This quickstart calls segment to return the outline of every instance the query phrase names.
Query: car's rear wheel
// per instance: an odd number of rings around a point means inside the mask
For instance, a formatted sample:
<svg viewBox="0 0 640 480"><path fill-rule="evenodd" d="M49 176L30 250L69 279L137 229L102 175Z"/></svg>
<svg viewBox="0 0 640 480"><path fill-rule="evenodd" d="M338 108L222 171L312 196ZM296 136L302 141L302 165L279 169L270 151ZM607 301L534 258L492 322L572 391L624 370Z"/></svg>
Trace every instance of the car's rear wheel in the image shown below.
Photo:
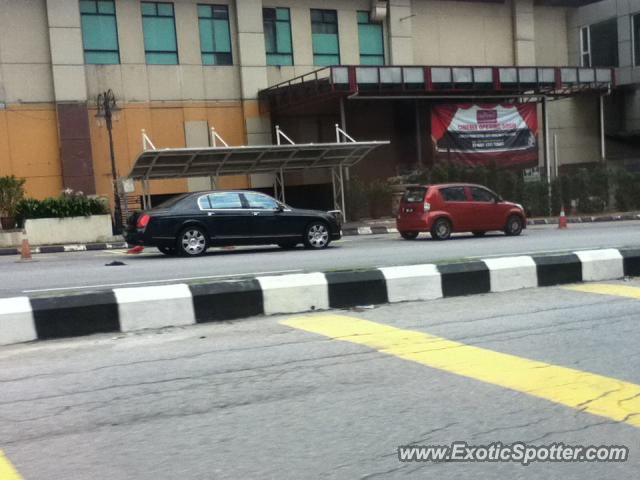
<svg viewBox="0 0 640 480"><path fill-rule="evenodd" d="M208 247L208 242L206 234L201 227L194 226L192 227L188 227L181 231L177 240L177 249L181 256L193 257L203 255L206 251Z"/></svg>
<svg viewBox="0 0 640 480"><path fill-rule="evenodd" d="M472 232L474 237L484 237L486 233L487 232L481 231L475 231L473 232Z"/></svg>
<svg viewBox="0 0 640 480"><path fill-rule="evenodd" d="M175 247L159 246L156 248L163 254L171 256L176 254L176 250Z"/></svg>
<svg viewBox="0 0 640 480"><path fill-rule="evenodd" d="M281 242L277 245L281 248L285 250L290 250L295 249L298 243L296 242Z"/></svg>
<svg viewBox="0 0 640 480"><path fill-rule="evenodd" d="M418 237L419 233L419 232L410 231L406 231L404 232L400 232L400 235L406 240L414 240Z"/></svg>
<svg viewBox="0 0 640 480"><path fill-rule="evenodd" d="M509 236L519 236L523 229L523 221L521 217L517 215L512 215L508 218L505 230L505 234Z"/></svg>
<svg viewBox="0 0 640 480"><path fill-rule="evenodd" d="M450 238L452 229L451 223L445 218L439 218L434 224L431 230L431 235L433 239L440 240L445 240Z"/></svg>
<svg viewBox="0 0 640 480"><path fill-rule="evenodd" d="M312 222L306 229L304 237L304 244L306 248L313 249L322 249L327 247L330 242L329 230L327 224L323 222Z"/></svg>

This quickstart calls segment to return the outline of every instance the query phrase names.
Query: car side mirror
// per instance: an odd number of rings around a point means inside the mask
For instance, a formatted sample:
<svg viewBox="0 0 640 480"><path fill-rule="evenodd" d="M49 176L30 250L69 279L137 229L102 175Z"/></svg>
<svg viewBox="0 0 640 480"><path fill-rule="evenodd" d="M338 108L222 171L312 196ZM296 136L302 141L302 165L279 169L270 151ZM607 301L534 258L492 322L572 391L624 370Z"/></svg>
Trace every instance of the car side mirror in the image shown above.
<svg viewBox="0 0 640 480"><path fill-rule="evenodd" d="M275 209L276 212L283 212L285 209L284 205L278 203Z"/></svg>

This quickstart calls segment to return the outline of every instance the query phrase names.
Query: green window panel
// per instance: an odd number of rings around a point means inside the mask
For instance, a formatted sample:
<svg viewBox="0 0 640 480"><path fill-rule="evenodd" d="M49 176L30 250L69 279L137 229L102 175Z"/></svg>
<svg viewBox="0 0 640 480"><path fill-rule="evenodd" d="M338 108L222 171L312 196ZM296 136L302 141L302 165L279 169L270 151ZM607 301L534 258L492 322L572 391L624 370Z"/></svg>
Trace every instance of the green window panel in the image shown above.
<svg viewBox="0 0 640 480"><path fill-rule="evenodd" d="M116 18L115 5L113 0L80 0L81 22L85 63L90 64L120 64L118 37Z"/></svg>
<svg viewBox="0 0 640 480"><path fill-rule="evenodd" d="M286 65L293 65L293 51L291 30L290 17L290 13L288 8L263 8L263 18L267 64L279 66Z"/></svg>
<svg viewBox="0 0 640 480"><path fill-rule="evenodd" d="M360 63L364 65L384 65L384 41L382 24L371 22L369 12L360 11L358 14L358 25L360 56Z"/></svg>
<svg viewBox="0 0 640 480"><path fill-rule="evenodd" d="M173 65L178 64L178 57L174 10L173 3L147 2L142 2L141 7L143 24L143 28L146 62L148 64L154 64Z"/></svg>
<svg viewBox="0 0 640 480"><path fill-rule="evenodd" d="M337 12L334 10L325 10L311 9L312 39L314 58L314 64L323 66L340 64L340 54L339 45Z"/></svg>
<svg viewBox="0 0 640 480"><path fill-rule="evenodd" d="M230 31L228 9L226 5L198 5L199 28L202 60L203 65L232 65L232 58L231 35Z"/></svg>

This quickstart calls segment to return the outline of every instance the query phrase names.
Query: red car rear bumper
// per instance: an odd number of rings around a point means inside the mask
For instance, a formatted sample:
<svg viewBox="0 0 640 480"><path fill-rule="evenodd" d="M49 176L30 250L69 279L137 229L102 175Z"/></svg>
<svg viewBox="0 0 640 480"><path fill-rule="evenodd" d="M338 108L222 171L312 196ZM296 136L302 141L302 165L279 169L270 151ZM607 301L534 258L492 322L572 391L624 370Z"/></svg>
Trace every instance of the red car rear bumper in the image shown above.
<svg viewBox="0 0 640 480"><path fill-rule="evenodd" d="M426 213L421 215L409 214L410 215L399 214L396 218L396 226L399 232L408 232L412 231L421 232L429 232L433 222L431 213Z"/></svg>

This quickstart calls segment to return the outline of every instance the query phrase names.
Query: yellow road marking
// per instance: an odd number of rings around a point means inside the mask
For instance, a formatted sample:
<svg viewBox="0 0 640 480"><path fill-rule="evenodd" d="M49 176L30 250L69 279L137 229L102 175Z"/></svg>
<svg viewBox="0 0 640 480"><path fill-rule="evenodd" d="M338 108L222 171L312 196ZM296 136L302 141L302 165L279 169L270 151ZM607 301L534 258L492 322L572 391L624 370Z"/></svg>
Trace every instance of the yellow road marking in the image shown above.
<svg viewBox="0 0 640 480"><path fill-rule="evenodd" d="M285 325L338 340L367 346L381 352L430 367L514 390L616 421L640 427L640 385L586 372L471 346L421 332L400 329L369 321L340 315L319 315L293 318L280 322Z"/></svg>
<svg viewBox="0 0 640 480"><path fill-rule="evenodd" d="M2 451L0 449L0 479L5 480L23 480L22 478Z"/></svg>
<svg viewBox="0 0 640 480"><path fill-rule="evenodd" d="M589 284L582 284L563 287L568 290L581 292L598 294L640 299L640 288L623 285L613 284Z"/></svg>

